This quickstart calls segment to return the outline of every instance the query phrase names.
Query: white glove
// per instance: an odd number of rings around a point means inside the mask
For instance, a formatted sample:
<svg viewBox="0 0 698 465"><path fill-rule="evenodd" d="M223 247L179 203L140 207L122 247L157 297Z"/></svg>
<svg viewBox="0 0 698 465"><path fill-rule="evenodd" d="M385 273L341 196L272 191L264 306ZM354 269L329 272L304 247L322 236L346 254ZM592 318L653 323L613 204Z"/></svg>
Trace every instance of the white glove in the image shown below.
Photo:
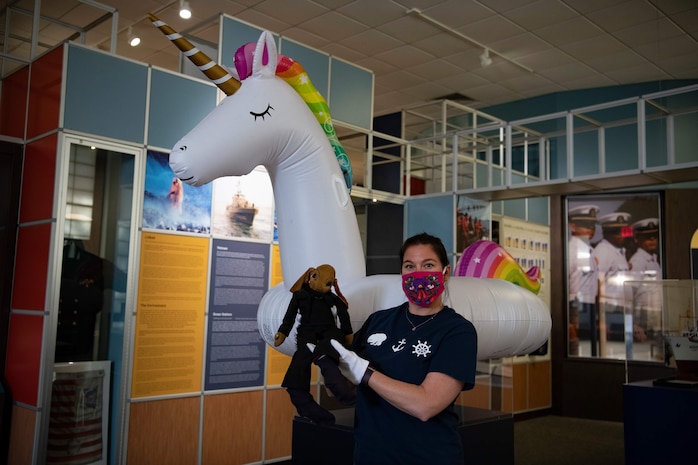
<svg viewBox="0 0 698 465"><path fill-rule="evenodd" d="M331 341L332 346L336 349L340 357L339 368L342 374L355 385L361 384L363 378L369 368L369 362L366 360L360 357L354 352L346 349L341 343L333 339Z"/></svg>

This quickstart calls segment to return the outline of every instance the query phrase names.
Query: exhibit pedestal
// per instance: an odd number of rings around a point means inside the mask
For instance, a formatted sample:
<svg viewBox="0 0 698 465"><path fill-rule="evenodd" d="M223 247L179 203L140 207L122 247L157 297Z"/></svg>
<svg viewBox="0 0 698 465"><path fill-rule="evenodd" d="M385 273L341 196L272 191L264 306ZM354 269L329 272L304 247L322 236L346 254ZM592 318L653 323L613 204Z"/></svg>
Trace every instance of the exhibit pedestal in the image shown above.
<svg viewBox="0 0 698 465"><path fill-rule="evenodd" d="M455 406L460 418L459 431L464 451L464 463L471 465L514 465L514 423L513 414L469 407ZM293 422L292 453L292 464L297 465L327 465L327 457L332 457L332 463L336 465L352 465L354 441L353 435L354 409L333 410L337 424L330 426L323 426L315 424L304 418L296 417Z"/></svg>
<svg viewBox="0 0 698 465"><path fill-rule="evenodd" d="M696 419L698 415L698 388L655 385L652 380L624 384L623 389L625 463L635 465L667 463L695 463Z"/></svg>

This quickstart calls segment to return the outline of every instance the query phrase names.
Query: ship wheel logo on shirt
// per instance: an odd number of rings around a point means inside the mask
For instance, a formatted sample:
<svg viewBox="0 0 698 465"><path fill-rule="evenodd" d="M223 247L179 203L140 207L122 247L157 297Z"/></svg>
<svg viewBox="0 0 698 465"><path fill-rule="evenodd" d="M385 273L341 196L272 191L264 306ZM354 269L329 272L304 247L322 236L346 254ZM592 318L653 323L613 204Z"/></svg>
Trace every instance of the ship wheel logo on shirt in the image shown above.
<svg viewBox="0 0 698 465"><path fill-rule="evenodd" d="M431 345L428 345L426 341L424 343L420 340L418 340L417 344L413 345L412 344L413 349L412 353L416 355L418 357L422 356L427 357L427 355L431 353Z"/></svg>

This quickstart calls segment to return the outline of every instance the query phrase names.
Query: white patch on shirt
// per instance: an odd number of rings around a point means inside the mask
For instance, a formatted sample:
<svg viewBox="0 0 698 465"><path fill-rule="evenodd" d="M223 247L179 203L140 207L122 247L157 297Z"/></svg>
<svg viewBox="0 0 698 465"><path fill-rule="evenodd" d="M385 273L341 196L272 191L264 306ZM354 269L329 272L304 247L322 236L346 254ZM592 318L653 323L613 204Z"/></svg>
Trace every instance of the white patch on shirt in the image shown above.
<svg viewBox="0 0 698 465"><path fill-rule="evenodd" d="M431 345L427 345L427 341L422 342L421 340L418 340L418 343L411 346L415 349L411 352L414 354L418 357L422 356L426 358L429 353L430 355L431 351Z"/></svg>
<svg viewBox="0 0 698 465"><path fill-rule="evenodd" d="M382 343L386 341L387 337L388 336L384 333L374 333L369 336L367 340L368 343L373 346L378 346L382 345Z"/></svg>

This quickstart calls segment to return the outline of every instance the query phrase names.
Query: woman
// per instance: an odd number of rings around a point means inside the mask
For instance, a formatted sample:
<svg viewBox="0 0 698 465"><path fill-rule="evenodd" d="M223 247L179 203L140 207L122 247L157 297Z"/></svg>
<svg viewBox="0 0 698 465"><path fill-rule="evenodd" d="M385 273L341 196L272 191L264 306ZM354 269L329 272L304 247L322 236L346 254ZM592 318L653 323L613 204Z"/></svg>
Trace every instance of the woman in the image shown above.
<svg viewBox="0 0 698 465"><path fill-rule="evenodd" d="M463 463L461 440L457 432L458 418L454 410L454 401L461 391L474 388L476 366L477 336L474 326L451 308L444 305L442 293L451 273L446 249L437 237L422 233L407 239L400 250L403 289L409 301L399 306L373 313L355 335L351 351L332 341L341 356L340 367L344 375L358 386L355 414L355 438L354 461L355 465L378 464L428 464L453 465Z"/></svg>

